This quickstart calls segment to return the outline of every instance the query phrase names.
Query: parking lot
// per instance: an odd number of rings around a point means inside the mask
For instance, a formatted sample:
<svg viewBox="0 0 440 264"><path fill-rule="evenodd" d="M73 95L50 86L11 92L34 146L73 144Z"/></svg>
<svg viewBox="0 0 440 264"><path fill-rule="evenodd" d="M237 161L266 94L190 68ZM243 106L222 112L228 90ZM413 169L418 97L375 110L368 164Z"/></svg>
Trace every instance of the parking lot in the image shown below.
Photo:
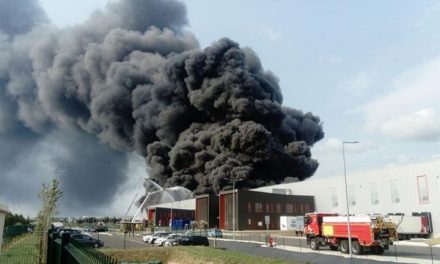
<svg viewBox="0 0 440 264"><path fill-rule="evenodd" d="M350 263L348 256L337 252L331 251L325 248L319 251L311 251L303 238L295 237L275 237L276 245L272 248L264 246L265 236L252 233L237 233L235 237L237 241L233 241L231 234L223 234L227 239L210 239L210 245L225 249L236 250L252 255L256 255L265 257L304 261L308 261L312 263ZM384 255L380 256L374 255L369 255L355 256L351 263L372 263L376 262L387 263L440 263L440 248L436 247L432 248L433 252L431 256L430 252L431 248L427 247L398 244L395 246L391 246L390 250L385 251ZM108 232L106 233L92 233L93 237L103 240L105 244L105 248L129 249L151 247L155 245L145 243L140 235L129 236L119 232ZM261 242L248 240L249 238L257 240L258 236Z"/></svg>

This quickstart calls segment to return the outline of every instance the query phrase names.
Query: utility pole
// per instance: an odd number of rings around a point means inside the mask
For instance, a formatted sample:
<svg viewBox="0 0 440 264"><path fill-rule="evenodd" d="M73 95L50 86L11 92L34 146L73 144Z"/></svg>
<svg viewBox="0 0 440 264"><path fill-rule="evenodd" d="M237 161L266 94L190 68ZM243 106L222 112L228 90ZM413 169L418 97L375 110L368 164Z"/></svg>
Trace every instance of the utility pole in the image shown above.
<svg viewBox="0 0 440 264"><path fill-rule="evenodd" d="M345 142L342 142L343 161L344 167L344 177L345 187L346 203L347 223L348 240L349 244L349 248L350 260L352 257L352 249L351 230L350 216L349 205L348 186L347 183L346 164L345 155L345 144L355 144L360 143L357 141L347 142L343 141Z"/></svg>

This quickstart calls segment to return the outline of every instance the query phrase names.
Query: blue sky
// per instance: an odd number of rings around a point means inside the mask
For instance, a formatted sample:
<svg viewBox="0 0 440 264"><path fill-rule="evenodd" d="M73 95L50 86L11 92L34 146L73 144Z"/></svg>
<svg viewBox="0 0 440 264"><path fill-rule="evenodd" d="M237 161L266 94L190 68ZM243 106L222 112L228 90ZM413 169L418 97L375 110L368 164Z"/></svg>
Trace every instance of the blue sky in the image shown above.
<svg viewBox="0 0 440 264"><path fill-rule="evenodd" d="M440 1L295 1L291 0L265 1L260 0L218 1L186 0L189 23L188 30L194 32L202 48L223 37L229 37L244 46L251 47L259 56L265 69L272 71L279 78L285 105L318 115L324 123L325 138L316 144L312 150L313 156L321 163L315 177L343 176L342 141L358 140L360 144L347 146L347 167L349 172L361 171L440 158L440 88ZM50 19L60 28L84 21L95 9L103 8L108 0L39 0ZM130 194L145 175L145 165L141 158L133 158L130 167L131 180L122 187L115 200L119 201L113 208L125 208L132 198Z"/></svg>
<svg viewBox="0 0 440 264"><path fill-rule="evenodd" d="M264 66L279 77L284 96L284 104L319 115L324 123L326 138L315 146L313 154L322 164L315 177L335 176L342 173L341 141L359 140L361 144L348 147L348 163L352 172L403 163L423 161L438 157L440 136L439 109L436 103L440 97L438 70L439 66L440 20L440 1L275 1L240 1L240 5L233 1L204 1L186 0L192 30L198 37L203 47L219 37L226 36L254 49L259 55Z"/></svg>
<svg viewBox="0 0 440 264"><path fill-rule="evenodd" d="M221 37L228 37L255 50L259 55L264 67L277 75L283 92L285 105L318 114L323 121L326 134L325 139L315 145L312 153L322 163L316 177L332 176L342 172L341 141L359 140L361 144L348 146L349 168L354 171L438 158L440 151L440 111L437 102L440 97L440 78L437 73L440 63L440 1L265 1L261 0L217 1L186 0L189 20L189 30L194 32L203 48ZM107 0L77 0L73 6L70 0L41 0L42 4L49 16L56 25L63 27L83 21L96 9L104 6Z"/></svg>

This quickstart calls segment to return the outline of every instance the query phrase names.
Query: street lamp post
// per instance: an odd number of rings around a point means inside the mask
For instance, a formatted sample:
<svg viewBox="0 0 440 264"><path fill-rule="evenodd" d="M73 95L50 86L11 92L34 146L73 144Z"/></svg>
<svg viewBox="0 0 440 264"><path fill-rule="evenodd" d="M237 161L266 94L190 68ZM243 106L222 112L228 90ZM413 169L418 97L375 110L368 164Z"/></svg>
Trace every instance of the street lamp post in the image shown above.
<svg viewBox="0 0 440 264"><path fill-rule="evenodd" d="M171 205L171 209L170 224L169 222L171 232L173 232L173 210L174 202L172 202Z"/></svg>
<svg viewBox="0 0 440 264"><path fill-rule="evenodd" d="M355 144L359 143L358 141L354 141L348 142L344 141L343 143L342 141L342 146L344 170L345 193L346 197L346 202L347 222L347 230L348 234L349 250L350 258L352 258L352 248L351 233L350 214L349 207L348 192L347 179L346 170L345 151L345 144Z"/></svg>
<svg viewBox="0 0 440 264"><path fill-rule="evenodd" d="M232 216L233 224L232 222L233 228L233 240L235 240L235 230L236 224L235 207L235 191L236 193L235 186L236 182L243 181L243 179L230 179L226 178L226 180L231 181L233 185L232 193L233 203L232 209L233 211L233 218Z"/></svg>

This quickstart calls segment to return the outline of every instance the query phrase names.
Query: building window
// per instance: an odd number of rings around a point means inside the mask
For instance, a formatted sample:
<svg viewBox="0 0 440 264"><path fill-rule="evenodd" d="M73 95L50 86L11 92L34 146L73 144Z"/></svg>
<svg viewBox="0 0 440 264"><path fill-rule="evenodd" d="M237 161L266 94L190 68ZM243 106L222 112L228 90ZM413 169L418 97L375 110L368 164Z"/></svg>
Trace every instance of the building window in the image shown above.
<svg viewBox="0 0 440 264"><path fill-rule="evenodd" d="M337 191L336 187L332 187L330 188L331 196L331 203L333 208L338 207L338 200Z"/></svg>
<svg viewBox="0 0 440 264"><path fill-rule="evenodd" d="M293 207L291 203L287 203L286 206L286 213L292 213L293 211Z"/></svg>
<svg viewBox="0 0 440 264"><path fill-rule="evenodd" d="M297 213L301 213L300 210L300 204L296 203L295 206L295 211L293 212Z"/></svg>
<svg viewBox="0 0 440 264"><path fill-rule="evenodd" d="M303 213L308 213L312 211L310 208L310 205L309 204L305 204L304 208L305 210L306 211Z"/></svg>
<svg viewBox="0 0 440 264"><path fill-rule="evenodd" d="M422 176L417 176L417 182L419 198L419 203L424 204L425 204L429 203L429 199L428 186L426 174Z"/></svg>
<svg viewBox="0 0 440 264"><path fill-rule="evenodd" d="M226 195L225 198L225 202L226 214L225 219L226 221L225 226L226 224L226 229L232 229L233 219L233 208L237 210L233 205L233 196L231 195Z"/></svg>
<svg viewBox="0 0 440 264"><path fill-rule="evenodd" d="M399 185L399 181L397 180L391 180L389 181L390 187L391 203L394 204L399 204L400 202Z"/></svg>
<svg viewBox="0 0 440 264"><path fill-rule="evenodd" d="M252 224L251 218L248 218L248 225L251 226Z"/></svg>
<svg viewBox="0 0 440 264"><path fill-rule="evenodd" d="M349 205L354 206L356 205L356 189L354 185L349 185L348 188L348 195Z"/></svg>
<svg viewBox="0 0 440 264"><path fill-rule="evenodd" d="M255 203L255 212L258 213L262 213L263 211L263 207L262 203Z"/></svg>
<svg viewBox="0 0 440 264"><path fill-rule="evenodd" d="M276 211L277 213L281 213L282 209L281 211L281 205L282 204L278 203L276 205Z"/></svg>
<svg viewBox="0 0 440 264"><path fill-rule="evenodd" d="M377 205L379 204L379 200L377 187L377 183L375 182L371 182L370 185L370 200L372 205Z"/></svg>
<svg viewBox="0 0 440 264"><path fill-rule="evenodd" d="M248 213L251 213L252 211L252 207L250 202L248 202Z"/></svg>

